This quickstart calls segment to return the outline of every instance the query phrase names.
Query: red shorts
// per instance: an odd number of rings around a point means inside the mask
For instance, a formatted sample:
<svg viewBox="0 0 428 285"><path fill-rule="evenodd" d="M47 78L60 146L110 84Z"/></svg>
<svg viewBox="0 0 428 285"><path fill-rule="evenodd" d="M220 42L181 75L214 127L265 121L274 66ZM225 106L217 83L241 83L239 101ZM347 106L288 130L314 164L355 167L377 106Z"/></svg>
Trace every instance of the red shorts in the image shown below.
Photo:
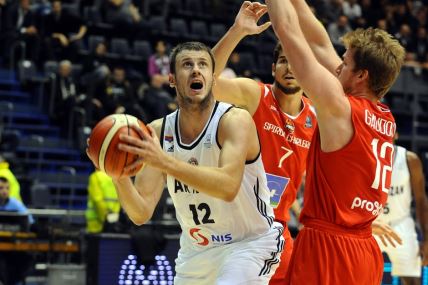
<svg viewBox="0 0 428 285"><path fill-rule="evenodd" d="M381 284L383 271L383 258L380 250L375 240L372 236L370 228L362 231L347 229L331 224L327 224L323 221L317 220L316 222L306 223L304 228L300 231L294 244L294 248L287 273L285 284L295 284L316 285L320 284L377 285Z"/></svg>
<svg viewBox="0 0 428 285"><path fill-rule="evenodd" d="M285 241L285 245L281 255L281 260L278 267L277 268L269 283L269 285L283 285L285 281L285 278L291 257L292 253L294 240L293 239L285 223L284 225L284 229L283 236Z"/></svg>

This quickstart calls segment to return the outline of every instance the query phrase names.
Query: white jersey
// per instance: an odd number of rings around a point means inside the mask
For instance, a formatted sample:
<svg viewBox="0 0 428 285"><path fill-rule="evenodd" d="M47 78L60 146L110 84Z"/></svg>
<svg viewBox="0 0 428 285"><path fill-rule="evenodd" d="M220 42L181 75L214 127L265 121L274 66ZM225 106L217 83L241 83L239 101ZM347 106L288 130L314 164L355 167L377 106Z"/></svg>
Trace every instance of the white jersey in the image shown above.
<svg viewBox="0 0 428 285"><path fill-rule="evenodd" d="M273 224L274 218L273 210L269 205L270 198L266 180L266 176L260 155L255 160L246 163L240 190L232 202L226 202L220 199L204 194L169 175L167 177L167 186L175 206L177 219L182 227L181 244L182 250L194 250L199 251L252 238L258 238L268 233ZM229 104L216 102L209 120L200 135L190 144L183 144L180 139L179 122L180 110L173 112L164 119L160 140L163 148L166 153L182 161L197 165L204 166L218 167L221 147L218 142L217 136L219 122L223 115L233 107ZM219 184L218 188L224 187Z"/></svg>
<svg viewBox="0 0 428 285"><path fill-rule="evenodd" d="M379 216L379 220L388 223L393 223L410 216L411 204L412 198L410 178L410 174L407 162L406 149L400 146L396 146L391 179L391 184L387 202L384 208L383 214Z"/></svg>

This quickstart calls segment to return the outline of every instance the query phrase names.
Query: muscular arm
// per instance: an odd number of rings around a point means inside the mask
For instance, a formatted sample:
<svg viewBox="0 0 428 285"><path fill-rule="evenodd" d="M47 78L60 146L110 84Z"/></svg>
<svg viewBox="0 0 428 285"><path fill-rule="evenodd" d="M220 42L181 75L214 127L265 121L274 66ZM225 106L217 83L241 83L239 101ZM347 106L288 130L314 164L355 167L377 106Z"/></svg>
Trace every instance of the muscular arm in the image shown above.
<svg viewBox="0 0 428 285"><path fill-rule="evenodd" d="M117 191L119 200L122 207L133 222L138 225L146 223L152 216L156 206L160 199L165 183L164 175L161 171L150 166L147 165L137 174L134 185L129 177L113 180ZM156 133L160 133L162 123L162 119L152 122L150 125Z"/></svg>
<svg viewBox="0 0 428 285"><path fill-rule="evenodd" d="M299 22L303 33L311 49L319 62L327 69L332 73L335 74L337 68L342 62L341 58L337 54L330 40L330 38L326 30L321 23L315 16L308 5L305 0L291 0L292 5L293 5L298 16Z"/></svg>
<svg viewBox="0 0 428 285"><path fill-rule="evenodd" d="M192 165L184 161L177 160L173 157L168 155L162 150L157 136L153 131L151 136L140 131L143 140L124 135L120 136L123 143L119 145L119 149L141 156L141 162L136 162L128 166L130 169L136 167L136 164L143 162L155 169L173 176L178 180L190 186L198 191L226 201L233 201L240 188L241 183L246 160L254 159L259 154L259 144L254 123L249 113L241 109L234 108L224 115L221 120L219 125L218 138L219 142L222 147L219 159L219 165L215 167L201 166Z"/></svg>
<svg viewBox="0 0 428 285"><path fill-rule="evenodd" d="M421 161L417 155L413 152L407 151L407 161L409 169L412 189L415 201L416 209L416 213L417 219L419 223L423 234L424 240L422 248L423 260L424 265L428 265L428 202L427 197L425 191L425 179L422 165Z"/></svg>
<svg viewBox="0 0 428 285"><path fill-rule="evenodd" d="M344 93L342 85L336 77L317 61L300 27L298 18L295 9L289 0L280 1L274 0L266 0L272 24L277 35L280 40L287 58L292 67L293 73L305 92L312 101L316 109L319 124L321 139L321 147L323 151L333 151L342 148L351 138L353 134L353 129L351 119L351 111L350 104Z"/></svg>
<svg viewBox="0 0 428 285"><path fill-rule="evenodd" d="M227 102L246 109L253 115L257 108L261 94L260 88L258 84L255 80L244 78L229 79L220 77L221 73L226 66L229 57L238 44L245 36L260 33L270 26L270 21L259 26L257 23L261 16L267 12L266 6L256 2L252 3L246 0L242 5L233 25L222 38L214 47L212 51L214 55L216 64L215 72L216 78L216 83L213 87L213 91L214 95L217 100Z"/></svg>

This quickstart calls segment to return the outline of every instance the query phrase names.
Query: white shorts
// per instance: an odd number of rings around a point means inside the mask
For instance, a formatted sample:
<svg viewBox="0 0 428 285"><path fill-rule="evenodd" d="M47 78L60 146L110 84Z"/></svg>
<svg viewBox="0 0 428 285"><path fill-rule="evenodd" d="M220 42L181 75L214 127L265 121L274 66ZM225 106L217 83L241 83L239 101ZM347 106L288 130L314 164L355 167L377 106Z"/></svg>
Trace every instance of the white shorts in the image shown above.
<svg viewBox="0 0 428 285"><path fill-rule="evenodd" d="M414 221L410 216L395 223L390 223L390 225L397 233L402 240L402 245L398 245L395 248L391 246L385 247L381 241L375 236L376 239L382 251L386 253L391 261L392 267L391 276L408 277L421 277L421 257L419 253L419 244L417 238Z"/></svg>
<svg viewBox="0 0 428 285"><path fill-rule="evenodd" d="M284 246L284 240L282 236L283 226L275 222L268 234L254 239L248 239L233 243L216 247L196 253L191 253L180 248L176 262L176 275L174 279L174 285L240 285L263 285L268 284L278 265L281 253Z"/></svg>

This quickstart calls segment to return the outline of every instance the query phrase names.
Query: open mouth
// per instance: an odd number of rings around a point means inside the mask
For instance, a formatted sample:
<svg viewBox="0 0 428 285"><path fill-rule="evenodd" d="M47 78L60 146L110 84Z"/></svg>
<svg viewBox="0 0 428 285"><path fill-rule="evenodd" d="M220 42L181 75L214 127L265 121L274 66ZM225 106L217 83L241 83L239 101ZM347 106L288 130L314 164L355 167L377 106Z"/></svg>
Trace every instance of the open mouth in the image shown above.
<svg viewBox="0 0 428 285"><path fill-rule="evenodd" d="M190 86L191 89L193 90L197 90L197 91L202 89L203 87L203 86L202 82L201 82L195 81L197 82L192 82Z"/></svg>

